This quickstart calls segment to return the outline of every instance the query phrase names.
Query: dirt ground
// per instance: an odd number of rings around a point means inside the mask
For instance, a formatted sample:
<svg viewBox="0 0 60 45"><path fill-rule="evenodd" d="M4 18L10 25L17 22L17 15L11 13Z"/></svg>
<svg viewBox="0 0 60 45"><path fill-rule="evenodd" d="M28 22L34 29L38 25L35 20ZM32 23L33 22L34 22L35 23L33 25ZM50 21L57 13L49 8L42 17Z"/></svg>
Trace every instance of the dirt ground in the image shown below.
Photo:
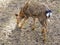
<svg viewBox="0 0 60 45"><path fill-rule="evenodd" d="M25 0L0 0L0 45L44 45L42 41L43 40L42 37L43 39L41 31L41 25L37 19L36 20L35 26L36 26L35 30L32 30L31 27L33 23L33 19L31 17L27 20L23 26L23 28L21 29L18 28L16 24L16 19L15 14L17 13L18 14L20 10L24 5L24 3L27 1ZM49 3L48 4L50 8L51 9L53 14L50 18L50 22L48 22L47 31L48 29L47 36L47 40L45 45L60 45L60 0L48 0ZM46 0L36 0L39 2L46 2Z"/></svg>

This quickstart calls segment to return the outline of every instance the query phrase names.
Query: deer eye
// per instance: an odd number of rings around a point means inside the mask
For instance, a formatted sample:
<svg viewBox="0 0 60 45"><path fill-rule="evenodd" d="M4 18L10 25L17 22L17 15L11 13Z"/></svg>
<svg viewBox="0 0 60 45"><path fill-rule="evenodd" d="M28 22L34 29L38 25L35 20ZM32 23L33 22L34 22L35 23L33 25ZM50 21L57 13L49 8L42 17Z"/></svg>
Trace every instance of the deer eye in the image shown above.
<svg viewBox="0 0 60 45"><path fill-rule="evenodd" d="M18 14L15 14L15 16L18 16Z"/></svg>

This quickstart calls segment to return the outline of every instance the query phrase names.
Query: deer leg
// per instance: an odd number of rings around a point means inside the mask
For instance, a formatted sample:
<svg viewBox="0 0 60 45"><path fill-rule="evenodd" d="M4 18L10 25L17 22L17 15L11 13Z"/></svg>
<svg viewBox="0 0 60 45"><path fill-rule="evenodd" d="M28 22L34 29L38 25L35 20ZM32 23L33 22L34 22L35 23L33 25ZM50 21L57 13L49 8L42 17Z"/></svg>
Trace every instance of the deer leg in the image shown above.
<svg viewBox="0 0 60 45"><path fill-rule="evenodd" d="M42 27L42 29L43 41L45 44L47 37L46 35L47 31L46 33L46 28L44 27Z"/></svg>
<svg viewBox="0 0 60 45"><path fill-rule="evenodd" d="M40 21L40 18L38 18L39 21L42 25L42 29L43 41L45 44L47 37L46 35L47 31L47 27L46 29L47 23L47 21L46 20Z"/></svg>
<svg viewBox="0 0 60 45"><path fill-rule="evenodd" d="M47 30L46 25L47 27L47 23L48 22L44 21L44 26L42 26L42 30L43 40L44 44L47 40Z"/></svg>

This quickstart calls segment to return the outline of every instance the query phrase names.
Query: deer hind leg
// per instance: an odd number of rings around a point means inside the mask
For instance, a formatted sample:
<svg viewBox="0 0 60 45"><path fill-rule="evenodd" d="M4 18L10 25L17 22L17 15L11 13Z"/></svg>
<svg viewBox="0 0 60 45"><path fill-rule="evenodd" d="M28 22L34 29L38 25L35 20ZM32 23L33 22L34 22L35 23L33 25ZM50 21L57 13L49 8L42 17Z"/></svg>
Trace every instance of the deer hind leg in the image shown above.
<svg viewBox="0 0 60 45"><path fill-rule="evenodd" d="M43 40L44 44L47 40L47 29L46 25L47 27L47 22L45 20L43 24L45 25L42 26L42 30Z"/></svg>
<svg viewBox="0 0 60 45"><path fill-rule="evenodd" d="M45 27L42 28L42 29L43 41L45 43L47 39L47 37L46 32L47 34Z"/></svg>
<svg viewBox="0 0 60 45"><path fill-rule="evenodd" d="M47 36L46 33L47 35L47 30L46 25L47 27L47 21L46 20L40 21L40 18L38 18L39 21L42 25L42 30L43 42L45 43L47 40Z"/></svg>

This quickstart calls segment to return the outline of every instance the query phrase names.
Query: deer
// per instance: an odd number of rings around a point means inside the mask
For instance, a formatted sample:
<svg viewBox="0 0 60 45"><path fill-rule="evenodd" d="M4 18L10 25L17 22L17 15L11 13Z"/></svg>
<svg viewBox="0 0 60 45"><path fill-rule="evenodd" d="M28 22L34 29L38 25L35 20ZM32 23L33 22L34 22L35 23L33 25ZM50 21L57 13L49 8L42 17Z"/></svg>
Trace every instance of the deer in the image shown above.
<svg viewBox="0 0 60 45"><path fill-rule="evenodd" d="M23 28L22 27L26 20L30 17L32 17L34 21L35 22L35 18L38 18L39 21L42 26L42 28L43 38L44 36L43 41L44 43L46 41L46 37L47 27L47 19L51 17L49 16L52 15L52 11L43 4L36 4L38 3L33 4L35 3L31 4L28 2L26 3L25 4L23 8L21 8L21 9L19 13L20 14L15 14L17 20L17 24L19 28ZM33 31L35 29L35 25L34 24L36 23L34 23L32 27ZM22 23L20 23L22 19L24 19Z"/></svg>

